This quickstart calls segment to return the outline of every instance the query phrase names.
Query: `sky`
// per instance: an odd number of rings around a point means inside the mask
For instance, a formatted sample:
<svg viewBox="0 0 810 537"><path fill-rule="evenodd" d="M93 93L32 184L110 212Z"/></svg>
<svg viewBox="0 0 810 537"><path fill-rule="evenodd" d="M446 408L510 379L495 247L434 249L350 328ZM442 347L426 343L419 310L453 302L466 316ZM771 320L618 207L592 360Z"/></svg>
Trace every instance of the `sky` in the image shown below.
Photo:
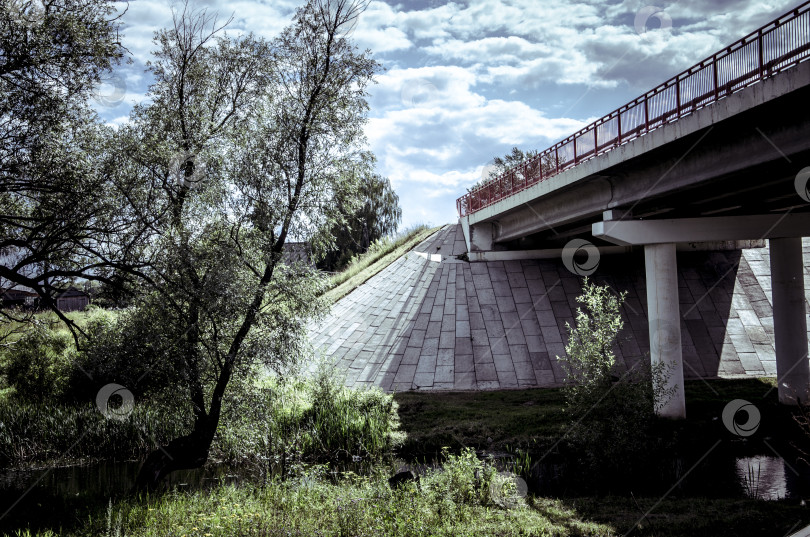
<svg viewBox="0 0 810 537"><path fill-rule="evenodd" d="M371 0L350 35L360 49L368 49L384 68L370 89L369 118L365 131L370 148L377 157L377 172L389 178L400 199L403 215L401 230L419 224L439 225L457 220L455 200L491 169L492 160L513 148L543 150L798 5L798 0L686 0L674 1L528 0L449 2L434 0L398 3ZM151 79L145 67L154 49L153 32L172 23L172 5L164 1L132 0L122 18L122 41L131 54L132 63L120 66L98 89L93 103L102 119L115 126L126 122L132 105L145 99ZM234 16L227 30L234 34L250 32L271 39L290 23L295 10L304 0L192 0L191 5L219 13L222 19Z"/></svg>

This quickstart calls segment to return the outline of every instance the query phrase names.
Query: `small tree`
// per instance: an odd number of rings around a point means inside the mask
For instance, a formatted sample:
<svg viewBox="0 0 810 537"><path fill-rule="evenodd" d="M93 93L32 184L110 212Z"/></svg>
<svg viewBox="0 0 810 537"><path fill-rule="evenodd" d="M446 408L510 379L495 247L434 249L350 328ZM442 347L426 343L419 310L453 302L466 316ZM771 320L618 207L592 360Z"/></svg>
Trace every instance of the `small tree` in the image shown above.
<svg viewBox="0 0 810 537"><path fill-rule="evenodd" d="M623 326L619 308L627 293L613 294L607 286L598 286L585 278L583 295L576 298L585 308L577 308L575 328L568 324L569 338L566 348L567 356L562 362L567 374L565 387L566 411L573 421L568 437L573 448L580 454L584 471L608 477L617 472L623 473L643 465L656 450L658 439L652 430L656 422L655 405L665 403L670 394L661 390L668 372L662 364L654 368L642 359L619 377L613 347Z"/></svg>
<svg viewBox="0 0 810 537"><path fill-rule="evenodd" d="M576 317L576 326L572 327L568 323L569 338L566 348L567 358L563 363L567 373L565 394L568 408L574 413L586 412L599 402L611 388L615 374L615 366L616 360L612 348L623 325L619 308L627 293L613 295L608 288L595 285L585 278L583 294L576 299L584 305L585 309L577 308Z"/></svg>

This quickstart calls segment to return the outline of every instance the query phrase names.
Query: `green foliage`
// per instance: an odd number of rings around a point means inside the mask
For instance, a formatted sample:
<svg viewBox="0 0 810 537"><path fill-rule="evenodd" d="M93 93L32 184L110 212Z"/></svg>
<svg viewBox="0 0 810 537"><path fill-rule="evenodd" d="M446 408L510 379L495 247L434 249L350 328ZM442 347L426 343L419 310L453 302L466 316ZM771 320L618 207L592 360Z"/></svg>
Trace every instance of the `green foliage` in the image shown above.
<svg viewBox="0 0 810 537"><path fill-rule="evenodd" d="M453 513L453 506L495 506L490 488L498 473L496 468L490 463L479 459L471 448L465 448L458 455L450 453L446 447L442 453L444 462L441 468L433 471L422 481L421 486L435 497L435 501L440 507L443 503L448 513Z"/></svg>
<svg viewBox="0 0 810 537"><path fill-rule="evenodd" d="M508 172L512 172L510 180L513 184L517 185L530 179L538 177L541 173L544 175L554 173L558 165L557 157L553 154L541 156L537 150L530 150L524 151L514 146L511 151L502 157L495 156L492 165L484 168L485 175L467 190L471 191L480 187Z"/></svg>
<svg viewBox="0 0 810 537"><path fill-rule="evenodd" d="M666 399L670 394L655 386L664 386L667 372L663 367L653 368L640 362L620 376L612 348L623 325L619 309L625 295L614 296L607 286L599 286L585 279L583 294L576 300L585 306L577 309L575 328L568 325L569 339L566 346L567 358L562 362L567 373L565 389L566 411L572 424L567 437L573 449L580 454L582 470L595 479L600 477L608 481L618 475L642 468L654 459L654 455L661 446L654 429L656 425L655 404Z"/></svg>
<svg viewBox="0 0 810 537"><path fill-rule="evenodd" d="M164 407L145 404L136 404L131 414L124 420L109 419L102 414L94 403L79 406L48 403L22 403L14 397L0 403L0 463L17 465L38 462L63 463L69 460L88 459L116 459L123 460L144 456L153 449L155 442L165 442L187 431L191 425L188 412L170 412Z"/></svg>
<svg viewBox="0 0 810 537"><path fill-rule="evenodd" d="M121 207L113 202L107 177L103 171L107 137L111 131L100 123L87 102L93 90L125 55L118 33L120 22L116 19L114 2L107 0L52 0L45 2L26 0L4 0L0 5L0 182L0 251L16 260L9 266L0 285L8 289L9 282L33 288L39 293L51 296L74 276L103 277L106 263L94 264L98 258L122 260L121 252L126 249L125 241L110 240L111 221L121 216ZM99 256L95 259L88 254L91 250Z"/></svg>
<svg viewBox="0 0 810 537"><path fill-rule="evenodd" d="M557 500L530 499L531 508L503 509L480 505L477 501L452 503L452 513L448 510L449 500L436 504L436 495L426 487L390 489L383 474L364 478L350 474L328 480L318 471L294 480L273 480L262 486L218 486L209 491L171 493L153 497L128 498L113 502L111 506L105 500L93 516L84 517L73 531L60 531L61 535L106 535L110 527L132 537L161 536L246 536L319 535L341 537L415 537L429 535L448 537L476 537L481 536L518 537L616 536L610 525L584 521L574 510Z"/></svg>
<svg viewBox="0 0 810 537"><path fill-rule="evenodd" d="M616 297L609 288L598 286L585 279L583 294L576 299L585 306L577 309L574 328L568 323L569 338L566 348L567 357L563 364L567 374L567 381L565 393L568 407L572 413L579 414L590 410L612 387L616 361L612 348L623 325L619 309L620 304L624 299L626 292Z"/></svg>
<svg viewBox="0 0 810 537"><path fill-rule="evenodd" d="M75 353L75 348L71 335L66 331L53 331L41 326L36 326L29 330L3 353L2 368L7 384L15 389L15 397L28 402L47 400L58 401L64 397Z"/></svg>
<svg viewBox="0 0 810 537"><path fill-rule="evenodd" d="M346 388L325 370L314 378L271 379L261 390L235 384L213 447L213 457L246 471L262 475L294 475L305 464L328 464L338 468L355 461L357 468L367 469L391 459L394 450L403 440L393 396L376 389L355 390ZM17 397L0 402L0 462L15 464L54 460L66 454L70 458L131 458L145 455L158 442L165 442L191 429L192 414L178 402L171 404L166 400L137 400L132 413L122 421L105 418L94 404L24 403Z"/></svg>
<svg viewBox="0 0 810 537"><path fill-rule="evenodd" d="M249 390L233 398L226 420L227 426L221 429L215 448L217 458L252 467L261 472L285 475L299 468L304 463L324 463L338 466L348 462L357 462L359 467L368 468L391 457L395 448L400 445L404 436L399 430L397 407L392 396L377 388L361 389L350 389L343 386L339 378L327 369L321 369L314 378L273 378L257 391Z"/></svg>
<svg viewBox="0 0 810 537"><path fill-rule="evenodd" d="M71 320L81 327L82 332L79 336L80 349L76 349L74 336L51 313L37 316L16 342L7 346L0 355L0 369L8 386L14 389L15 397L25 402L84 403L94 401L97 392L104 385L114 382L125 386L138 396L156 397L170 390L166 402L178 399L178 372L171 369L171 363L165 359L167 347L161 349L160 345L169 335L158 325L160 318L132 310L115 313L93 307L82 313L71 315Z"/></svg>
<svg viewBox="0 0 810 537"><path fill-rule="evenodd" d="M360 180L357 191L347 192L336 201L344 216L329 229L329 235L334 239L334 248L330 249L319 264L320 268L329 271L343 270L350 261L354 262L354 256L383 247L377 242L384 241L390 243L389 237L395 233L401 218L401 209L398 196L394 191L388 179L377 174L365 174Z"/></svg>

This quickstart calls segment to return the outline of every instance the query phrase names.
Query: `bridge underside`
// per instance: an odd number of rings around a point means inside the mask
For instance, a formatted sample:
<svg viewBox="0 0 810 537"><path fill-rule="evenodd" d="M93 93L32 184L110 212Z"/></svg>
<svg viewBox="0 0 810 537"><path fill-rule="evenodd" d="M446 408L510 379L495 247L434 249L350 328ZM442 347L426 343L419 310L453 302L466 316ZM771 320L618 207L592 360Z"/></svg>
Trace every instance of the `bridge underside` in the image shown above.
<svg viewBox="0 0 810 537"><path fill-rule="evenodd" d="M456 258L466 250L460 226L452 225L439 232L336 304L330 317L310 328L311 342L345 373L348 386L379 386L388 391L419 390L459 390L559 386L565 379L556 356L565 357L566 323L572 323L583 280L566 269L559 258L468 263ZM773 376L777 372L769 254L767 247L719 252L679 252L677 278L679 323L685 379ZM623 255L604 256L592 279L629 295L622 309L624 327L614 348L620 371L648 358L650 348L648 299L644 254L640 252ZM805 268L803 298L810 301L810 270ZM810 240L804 240L805 256L810 255Z"/></svg>
<svg viewBox="0 0 810 537"><path fill-rule="evenodd" d="M644 136L461 219L470 261L565 257L567 246L587 242L592 252L636 254L644 257L649 348L652 362L672 365L673 373L668 384L676 393L659 411L661 415L676 418L685 417L683 382L689 340L683 337L682 287L679 283L679 264L684 262L675 250L725 250L729 256L745 247L767 245L768 281L763 287L774 319L774 340L780 401L788 405L810 400L810 366L808 360L806 277L808 268L802 250L802 237L810 235L810 197L802 170L810 165L810 112L806 105L810 96L810 61L741 91ZM576 266L593 261L588 253Z"/></svg>

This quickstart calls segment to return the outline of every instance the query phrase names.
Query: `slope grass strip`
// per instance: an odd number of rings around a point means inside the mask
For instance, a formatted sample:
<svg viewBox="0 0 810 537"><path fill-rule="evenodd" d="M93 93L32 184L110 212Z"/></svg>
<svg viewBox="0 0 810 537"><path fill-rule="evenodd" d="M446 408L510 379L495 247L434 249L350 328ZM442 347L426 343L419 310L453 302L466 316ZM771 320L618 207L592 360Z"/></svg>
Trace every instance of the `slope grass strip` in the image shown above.
<svg viewBox="0 0 810 537"><path fill-rule="evenodd" d="M354 258L347 268L331 278L325 297L330 304L336 302L364 283L421 242L438 231L441 227L430 228L423 225L408 230L395 240L386 238L374 243L367 252Z"/></svg>

